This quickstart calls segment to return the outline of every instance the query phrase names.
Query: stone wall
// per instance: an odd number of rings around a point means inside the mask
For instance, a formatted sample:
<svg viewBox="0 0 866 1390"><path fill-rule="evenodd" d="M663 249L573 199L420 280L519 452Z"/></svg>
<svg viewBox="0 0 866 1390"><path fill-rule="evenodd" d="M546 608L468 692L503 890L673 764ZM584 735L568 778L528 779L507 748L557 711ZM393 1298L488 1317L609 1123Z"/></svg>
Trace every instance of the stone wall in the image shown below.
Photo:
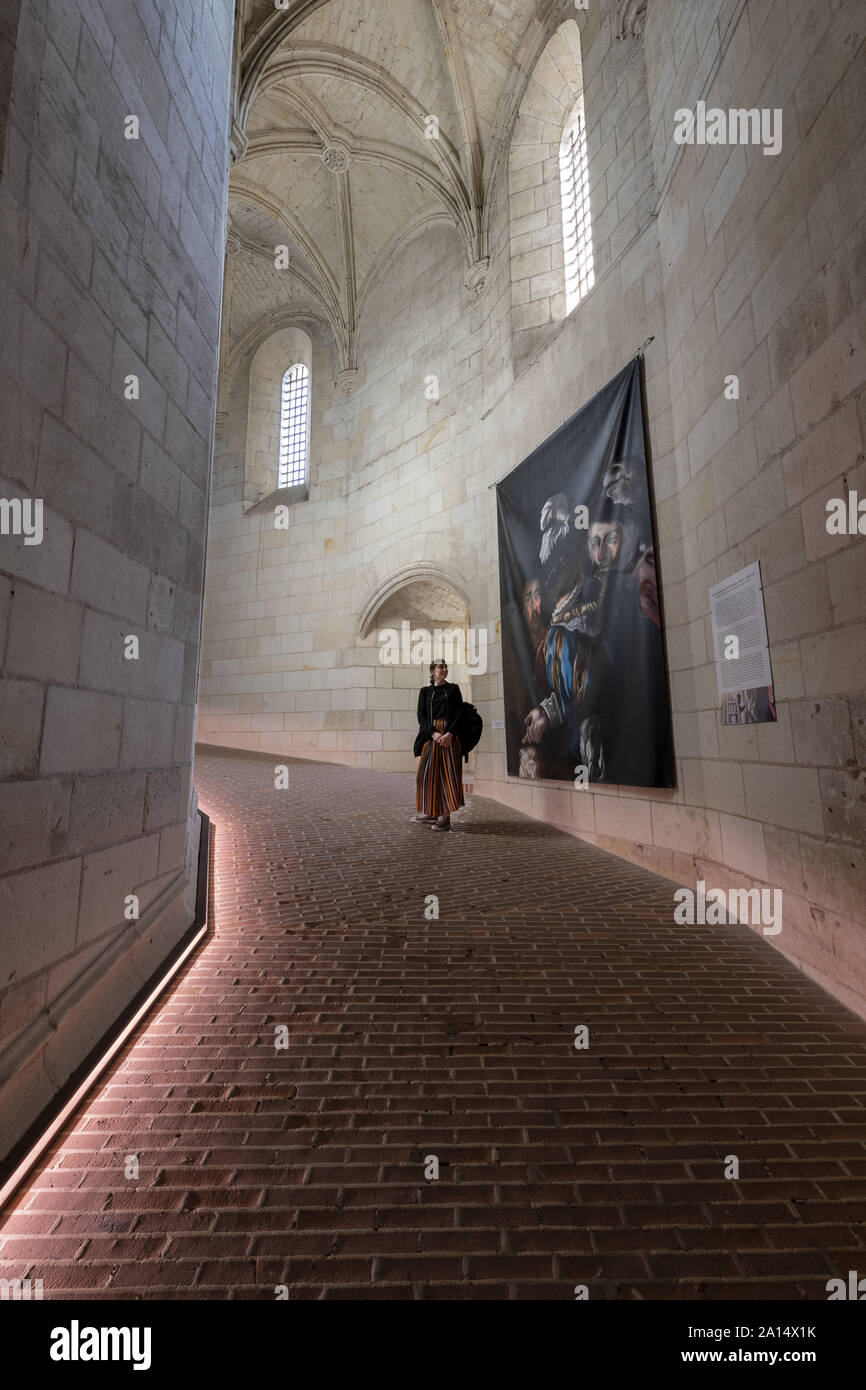
<svg viewBox="0 0 866 1390"><path fill-rule="evenodd" d="M8 1150L190 926L194 913L199 821L191 781L201 599L224 243L232 5L226 0L134 0L120 4L23 0L17 37L0 193L0 421L0 498L43 501L43 539L30 545L22 535L0 535L0 827L0 1153ZM139 139L125 139L129 116L138 117Z"/></svg>
<svg viewBox="0 0 866 1390"><path fill-rule="evenodd" d="M402 250L364 309L357 390L349 401L333 399L313 421L310 497L281 534L266 510L245 517L241 492L222 491L213 515L214 557L206 594L206 634L232 632L235 689L214 660L202 670L202 736L213 742L378 767L413 767L408 727L404 755L371 720L382 673L360 620L378 589L426 567L468 600L471 622L489 634L489 670L472 683L488 727L475 759L478 789L688 885L784 887L784 929L771 943L859 1010L866 1009L862 798L864 646L863 538L829 537L824 526L825 499L864 485L861 457L863 350L856 306L863 296L862 11L847 2L814 5L713 0L687 7L650 0L643 38L615 39L611 20L595 8L579 16L597 271L591 295L528 354L514 340L529 325L515 310L507 170L497 181L490 217L490 271L479 299L464 289L465 263L455 234L432 226ZM490 724L502 717L494 492L488 489L621 368L651 334L644 364L678 775L676 791L532 784L505 776L504 735ZM762 562L779 721L775 726L721 728L708 618L708 586L756 558ZM758 147L680 146L673 141L674 111L702 99L717 105L782 107L783 151L770 157ZM297 622L304 648L248 658L241 644ZM410 709L418 671L399 673ZM728 374L739 376L739 399L723 396ZM428 401L423 383L437 375L441 397ZM317 369L330 390L325 346Z"/></svg>
<svg viewBox="0 0 866 1390"><path fill-rule="evenodd" d="M652 812L653 856L683 877L682 845L693 849L701 877L724 886L729 879L783 886L785 928L774 944L862 1012L866 998L866 964L863 766L866 662L863 538L827 535L826 501L863 487L862 428L866 413L862 307L864 300L864 13L852 3L702 4L686 26L679 5L654 0L648 11L646 43L671 409L662 438L666 453L656 470L670 665L684 806ZM779 722L750 728L725 728L719 724L706 587L756 559L762 571ZM672 108L693 106L703 96L709 106L781 109L782 152L767 156L756 148L676 146L669 139ZM725 400L721 385L729 372L739 376L739 400Z"/></svg>

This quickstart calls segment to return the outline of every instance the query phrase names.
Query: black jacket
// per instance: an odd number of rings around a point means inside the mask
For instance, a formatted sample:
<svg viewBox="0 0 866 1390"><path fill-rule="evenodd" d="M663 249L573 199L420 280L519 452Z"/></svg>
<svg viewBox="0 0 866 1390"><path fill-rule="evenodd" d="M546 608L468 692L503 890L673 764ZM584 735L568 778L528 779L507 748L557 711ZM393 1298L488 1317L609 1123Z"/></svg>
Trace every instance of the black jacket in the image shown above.
<svg viewBox="0 0 866 1390"><path fill-rule="evenodd" d="M446 697L445 717L446 721L446 732L455 733L464 702L458 685L445 681L444 686ZM433 686L429 685L421 688L418 701L418 717L419 729L427 741L432 738L433 728L431 713Z"/></svg>

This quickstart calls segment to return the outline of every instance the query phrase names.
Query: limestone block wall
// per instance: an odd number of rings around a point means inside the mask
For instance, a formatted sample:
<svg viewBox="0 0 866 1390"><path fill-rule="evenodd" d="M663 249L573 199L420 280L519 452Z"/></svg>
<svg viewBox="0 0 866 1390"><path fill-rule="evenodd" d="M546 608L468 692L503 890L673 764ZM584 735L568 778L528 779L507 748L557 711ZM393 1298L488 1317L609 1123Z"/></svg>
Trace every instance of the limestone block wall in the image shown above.
<svg viewBox="0 0 866 1390"><path fill-rule="evenodd" d="M376 626L362 638L360 610L381 581L426 559L432 572L458 581L471 570L484 533L476 520L476 497L467 503L465 483L452 466L470 446L461 437L478 414L469 407L482 388L478 370L469 366L470 329L464 311L467 300L459 239L432 228L409 245L396 270L376 290L360 351L364 380L350 400L340 399L334 388L332 354L316 333L313 337L310 500L292 507L289 530L275 528L273 509L262 505L246 516L240 499L212 506L198 736L201 740L398 769L414 739L416 690L429 678L419 667L400 668L382 664ZM222 499L243 489L242 479L226 484L215 466L215 484ZM464 522L459 541L448 529L452 507L462 505ZM438 375L440 400L426 399L425 377ZM406 312L411 297L423 294L424 311ZM381 621L399 626L401 615L396 610ZM393 325L393 336L383 340L381 321ZM404 616L415 624L421 615L408 605ZM243 393L243 370L232 389Z"/></svg>
<svg viewBox="0 0 866 1390"><path fill-rule="evenodd" d="M862 12L856 5L714 0L690 7L650 0L643 39L616 40L605 12L579 16L597 261L595 288L575 311L526 354L515 338L528 327L513 302L512 217L507 174L498 180L490 216L490 270L478 300L463 288L464 264L456 235L434 226L403 248L367 305L359 350L360 382L350 401L334 401L313 424L311 499L293 511L290 533L275 532L272 517L228 500L213 511L213 531L224 548L209 563L205 620L207 637L232 631L235 690L214 660L202 681L202 736L236 746L411 770L410 726L389 729L407 735L405 756L373 721L384 682L417 689L416 673L382 672L360 622L373 595L417 571L433 570L468 601L470 623L489 635L488 670L471 683L488 728L475 758L477 789L693 887L699 878L716 887L782 886L784 929L769 941L858 1010L866 1011L866 939L861 778L864 738L863 538L826 535L825 499L863 486L863 297ZM504 735L490 726L503 715L494 479L503 476L621 368L650 334L644 365L678 780L672 792L522 782L505 774ZM774 726L721 728L710 642L708 587L755 558L762 563L779 720ZM783 108L783 151L766 157L759 147L681 146L673 142L674 112L701 99L720 105ZM271 655L242 653L261 622L299 641ZM423 385L430 373L439 377L440 399L426 400ZM725 376L739 376L739 399L724 399Z"/></svg>
<svg viewBox="0 0 866 1390"><path fill-rule="evenodd" d="M43 503L43 536L32 545L23 534L0 534L0 1151L9 1149L193 922L199 823L191 781L201 600L225 226L232 4L197 0L70 4L55 0L22 0L16 37L0 194L0 498ZM139 119L139 139L123 136L128 116ZM139 380L138 398L126 392L131 375Z"/></svg>
<svg viewBox="0 0 866 1390"><path fill-rule="evenodd" d="M349 548L345 536L353 523L341 498L347 430L346 403L336 395L332 350L319 331L312 331L310 501L292 505L289 530L274 529L274 511L245 478L251 366L260 345L255 338L231 374L221 382L220 425L215 446L199 700L199 740L258 748L261 736L274 736L275 751L314 750L311 728L324 728L318 717L341 704L336 682L324 699L312 696L325 679L321 673L337 665L337 645L351 645L355 630L337 602ZM285 345L285 367L297 346L290 340ZM333 559L334 573L324 577L325 564ZM274 341L269 328L264 341Z"/></svg>
<svg viewBox="0 0 866 1390"><path fill-rule="evenodd" d="M775 944L862 1012L866 995L864 808L862 785L866 672L866 557L863 536L828 536L826 500L863 488L862 430L866 412L864 344L863 44L866 18L855 4L723 3L713 21L683 26L681 7L656 0L649 7L646 40L671 404L668 458L655 475L665 562L668 647L685 805L681 812L652 812L658 846L694 845L700 875L726 886L717 864L727 864L732 879L774 884L784 888L784 929ZM778 714L777 724L728 729L719 724L706 587L754 560L761 562ZM671 108L693 106L700 97L716 108L753 107L782 111L782 152L769 156L750 146L671 146ZM739 400L725 400L721 386L729 373L739 376Z"/></svg>

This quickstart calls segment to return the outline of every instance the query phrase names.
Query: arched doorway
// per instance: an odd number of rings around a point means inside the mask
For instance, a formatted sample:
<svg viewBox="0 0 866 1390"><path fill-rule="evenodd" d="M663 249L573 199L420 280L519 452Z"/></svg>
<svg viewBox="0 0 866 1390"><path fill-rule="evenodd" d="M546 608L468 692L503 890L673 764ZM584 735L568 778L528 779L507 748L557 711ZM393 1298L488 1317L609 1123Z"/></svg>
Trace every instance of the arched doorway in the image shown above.
<svg viewBox="0 0 866 1390"><path fill-rule="evenodd" d="M367 690L367 709L372 711L374 729L382 732L382 748L372 756L372 766L381 770L405 772L413 767L412 745L417 727L417 692L429 680L429 661L443 657L449 664L449 678L460 686L464 699L472 700L472 675L478 672L481 656L477 634L471 627L468 601L445 576L431 567L429 572L415 572L384 582L364 608L361 631L363 645L376 653L372 687Z"/></svg>

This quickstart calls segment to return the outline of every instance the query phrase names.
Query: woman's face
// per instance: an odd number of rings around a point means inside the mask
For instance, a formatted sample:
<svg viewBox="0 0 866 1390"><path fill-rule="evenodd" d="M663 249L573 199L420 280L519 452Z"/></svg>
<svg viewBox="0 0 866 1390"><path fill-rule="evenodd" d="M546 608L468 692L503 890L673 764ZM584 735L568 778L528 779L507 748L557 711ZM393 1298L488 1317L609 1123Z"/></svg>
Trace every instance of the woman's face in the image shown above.
<svg viewBox="0 0 866 1390"><path fill-rule="evenodd" d="M433 673L434 681L437 685L441 685L447 680L448 668L446 663L443 661L434 664Z"/></svg>

